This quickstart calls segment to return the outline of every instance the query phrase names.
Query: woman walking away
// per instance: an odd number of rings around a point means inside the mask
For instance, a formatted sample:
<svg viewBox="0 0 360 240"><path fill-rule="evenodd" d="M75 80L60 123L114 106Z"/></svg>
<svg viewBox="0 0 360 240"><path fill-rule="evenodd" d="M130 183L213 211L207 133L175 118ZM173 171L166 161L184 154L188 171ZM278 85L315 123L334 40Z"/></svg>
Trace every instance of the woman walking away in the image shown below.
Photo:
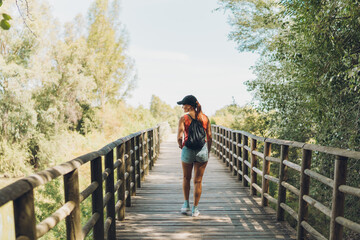
<svg viewBox="0 0 360 240"><path fill-rule="evenodd" d="M190 211L189 198L191 176L193 167L194 167L194 199L192 211L192 216L197 217L200 213L198 209L198 205L202 191L202 179L208 160L212 142L211 126L208 117L201 111L201 106L197 100L193 95L188 95L176 104L183 105L183 109L186 114L180 118L179 123L177 139L179 146L182 150L181 155L183 174L183 192L185 201L181 209L181 214L186 214Z"/></svg>

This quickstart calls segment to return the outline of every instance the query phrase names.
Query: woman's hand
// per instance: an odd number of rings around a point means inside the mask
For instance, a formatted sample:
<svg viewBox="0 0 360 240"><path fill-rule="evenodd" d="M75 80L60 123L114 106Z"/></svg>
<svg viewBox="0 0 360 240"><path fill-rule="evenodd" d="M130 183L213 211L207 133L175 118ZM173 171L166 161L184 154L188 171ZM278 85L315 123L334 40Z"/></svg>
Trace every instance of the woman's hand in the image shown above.
<svg viewBox="0 0 360 240"><path fill-rule="evenodd" d="M183 147L183 134L185 130L185 120L184 116L180 118L179 123L177 138L178 145L181 150Z"/></svg>
<svg viewBox="0 0 360 240"><path fill-rule="evenodd" d="M178 141L178 145L181 150L183 148L182 139L183 138L179 138Z"/></svg>

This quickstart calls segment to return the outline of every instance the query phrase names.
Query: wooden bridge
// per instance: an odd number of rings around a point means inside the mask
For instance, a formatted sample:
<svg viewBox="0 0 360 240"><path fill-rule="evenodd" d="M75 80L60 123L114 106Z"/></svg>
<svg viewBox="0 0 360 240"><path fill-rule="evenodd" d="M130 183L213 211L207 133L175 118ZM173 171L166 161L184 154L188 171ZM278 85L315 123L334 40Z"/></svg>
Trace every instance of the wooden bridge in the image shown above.
<svg viewBox="0 0 360 240"><path fill-rule="evenodd" d="M360 189L346 185L347 158L360 159L359 152L289 141L258 137L246 132L233 130L213 125L212 128L214 137L213 152L206 170L203 182L203 192L199 207L201 214L198 218L181 215L179 209L183 201L181 184L182 180L182 172L180 166L180 153L174 138L160 144L160 126L135 133L109 144L98 151L87 154L68 162L22 179L0 190L0 207L9 203L13 204L15 235L17 240L26 239L39 239L65 218L67 239L84 239L92 231L92 239L260 239L304 239L310 236L316 239L327 239L308 223L308 210L310 206L316 208L330 219L330 240L341 240L344 227L360 234L360 224L344 217L344 205L345 194L360 197ZM63 175L64 185L65 204L50 216L36 224L34 205L34 189L50 181ZM335 167L333 180L310 169L313 150L335 156ZM331 209L310 196L310 178L329 186L333 189ZM79 189L79 167L88 163L91 167L91 184L83 190ZM92 204L92 215L84 226L81 225L80 216L81 203L91 195ZM288 169L297 171L300 179L299 188L290 184ZM297 212L288 205L286 191L298 196ZM288 157L291 150L302 150L301 165L297 164ZM291 229L284 219L285 212L294 218L297 223L296 230ZM278 186L277 197L271 195L269 189L270 182ZM275 176L270 175L270 164L279 166L279 174ZM0 237L5 236L4 232L0 225ZM276 210L267 206L271 202Z"/></svg>

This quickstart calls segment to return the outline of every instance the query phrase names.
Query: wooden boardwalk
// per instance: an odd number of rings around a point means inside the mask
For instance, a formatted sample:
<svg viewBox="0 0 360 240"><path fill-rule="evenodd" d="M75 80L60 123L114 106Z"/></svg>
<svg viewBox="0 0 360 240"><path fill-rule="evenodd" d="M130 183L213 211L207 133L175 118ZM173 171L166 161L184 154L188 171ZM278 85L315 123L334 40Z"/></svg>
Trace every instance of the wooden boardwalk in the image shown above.
<svg viewBox="0 0 360 240"><path fill-rule="evenodd" d="M166 141L161 144L161 153L153 169L142 184L142 188L137 190L137 195L132 198L132 207L126 209L126 216L125 221L117 222L117 239L248 239L296 239L294 231L282 223L276 221L274 210L268 207L264 208L260 206L260 199L250 197L248 189L241 186L235 177L231 176L228 169L216 156L212 155L204 175L202 196L199 204L200 216L196 218L180 214L180 209L183 202L182 185L182 173L180 159L180 150L175 142L176 136L173 135ZM192 207L192 196L193 184L191 184L190 203Z"/></svg>

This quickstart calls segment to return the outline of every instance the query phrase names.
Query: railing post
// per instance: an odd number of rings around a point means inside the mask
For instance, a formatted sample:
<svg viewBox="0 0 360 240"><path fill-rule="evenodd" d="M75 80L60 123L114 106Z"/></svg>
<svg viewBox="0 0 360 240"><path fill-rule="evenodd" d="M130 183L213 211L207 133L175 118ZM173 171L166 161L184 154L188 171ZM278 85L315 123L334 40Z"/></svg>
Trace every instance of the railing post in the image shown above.
<svg viewBox="0 0 360 240"><path fill-rule="evenodd" d="M144 158L145 163L145 167L144 171L145 175L148 175L149 173L149 155L148 146L149 148L148 139L148 133L146 130L144 133L144 137L143 142L145 155Z"/></svg>
<svg viewBox="0 0 360 240"><path fill-rule="evenodd" d="M230 172L232 172L234 165L231 165L232 161L232 152L231 154L232 150L232 132L229 128L228 133L228 154L229 164L229 168Z"/></svg>
<svg viewBox="0 0 360 240"><path fill-rule="evenodd" d="M132 137L130 141L131 143L131 153L132 151L131 158L131 173L130 171L131 179L131 194L132 196L136 195L136 168L135 163L136 159L135 142L135 137Z"/></svg>
<svg viewBox="0 0 360 240"><path fill-rule="evenodd" d="M334 181L332 201L332 210L330 228L330 240L341 240L343 237L343 225L336 223L336 218L340 216L342 217L344 214L345 194L339 191L339 185L346 185L347 165L347 157L336 156L334 173Z"/></svg>
<svg viewBox="0 0 360 240"><path fill-rule="evenodd" d="M222 158L224 164L226 161L226 131L223 127L222 130Z"/></svg>
<svg viewBox="0 0 360 240"><path fill-rule="evenodd" d="M219 127L217 126L214 127L215 131L215 134L216 132L215 137L216 141L215 142L216 145L215 146L216 150L215 148L215 154L218 158L219 156L219 130L218 132Z"/></svg>
<svg viewBox="0 0 360 240"><path fill-rule="evenodd" d="M265 175L268 175L270 172L270 161L266 160L266 157L270 156L271 152L271 143L267 142L264 142L264 152L263 167L262 186L262 195L261 193L262 201L262 206L268 206L268 200L264 195L264 193L268 193L269 191L269 180L265 178Z"/></svg>
<svg viewBox="0 0 360 240"><path fill-rule="evenodd" d="M153 130L153 162L154 166L157 159L158 155L157 157L157 148L156 150L157 142L157 130L155 127Z"/></svg>
<svg viewBox="0 0 360 240"><path fill-rule="evenodd" d="M219 125L218 132L218 149L219 147L218 156L221 161L222 159L222 150L223 138L222 133L222 129Z"/></svg>
<svg viewBox="0 0 360 240"><path fill-rule="evenodd" d="M219 125L219 142L218 140L219 146L219 151L218 155L219 154L218 156L220 160L223 160L222 152L223 150L223 146L222 148L223 140L222 129Z"/></svg>
<svg viewBox="0 0 360 240"><path fill-rule="evenodd" d="M215 129L216 133L216 151L217 149L216 154L216 156L219 157L220 155L220 148L221 150L220 145L220 127L218 126L217 125Z"/></svg>
<svg viewBox="0 0 360 240"><path fill-rule="evenodd" d="M105 169L109 169L111 170L108 176L105 181L105 187L106 191L105 192L111 196L106 205L107 219L111 219L111 222L110 227L108 233L108 239L113 240L111 239L116 239L115 218L115 208L114 187L114 152L112 149L110 152L105 155Z"/></svg>
<svg viewBox="0 0 360 240"><path fill-rule="evenodd" d="M225 153L226 166L230 168L230 172L231 171L230 158L230 144L229 135L229 131L227 128L225 131L225 147L226 155Z"/></svg>
<svg viewBox="0 0 360 240"><path fill-rule="evenodd" d="M149 169L152 170L152 168L154 165L153 157L154 159L153 152L153 148L154 150L153 145L154 141L153 140L153 130L152 128L149 132L149 140L150 138L149 145L149 161L150 159L149 165Z"/></svg>
<svg viewBox="0 0 360 240"><path fill-rule="evenodd" d="M243 177L246 175L248 175L248 167L245 163L245 160L248 161L248 152L245 148L245 146L248 146L248 137L243 134L242 137L243 146L242 149L242 156L243 160L242 165L243 173L242 180L243 178L242 185L245 187L249 186L247 180Z"/></svg>
<svg viewBox="0 0 360 240"><path fill-rule="evenodd" d="M277 221L284 221L284 210L280 205L281 203L285 203L286 201L286 188L282 186L282 182L286 181L287 175L287 166L283 164L283 161L288 159L289 146L285 145L281 145L280 161L279 176L278 196L277 211Z"/></svg>
<svg viewBox="0 0 360 240"><path fill-rule="evenodd" d="M13 201L15 228L16 238L20 237L21 236L27 237L29 239L37 239L36 232L36 223L34 205L34 197L33 190L31 190L24 194L20 197Z"/></svg>
<svg viewBox="0 0 360 240"><path fill-rule="evenodd" d="M307 221L308 215L308 204L304 199L303 201L303 196L309 194L310 182L310 177L305 174L305 169L310 169L311 165L311 163L312 151L310 150L303 149L302 160L301 168L300 189L299 201L298 218L297 239L300 240L305 238L305 231L301 224L303 220L304 221Z"/></svg>
<svg viewBox="0 0 360 240"><path fill-rule="evenodd" d="M124 156L125 154L125 144L124 142L117 148L118 150L118 157L121 161L121 165L118 167L117 172L117 178L122 182L118 190L118 201L122 202L121 203L121 205L117 214L119 220L121 221L125 219L125 194L126 188L125 190L126 185L125 174L126 161ZM94 239L98 239L96 238L94 237Z"/></svg>
<svg viewBox="0 0 360 240"><path fill-rule="evenodd" d="M257 166L257 160L256 155L254 155L252 151L256 150L257 148L257 140L252 138L251 139L251 171L250 169L251 174L251 178L250 191L252 195L256 195L256 190L254 186L253 188L253 183L257 184L257 173L252 168Z"/></svg>
<svg viewBox="0 0 360 240"><path fill-rule="evenodd" d="M137 135L135 138L135 142L137 147L136 154L136 159L138 162L138 163L136 167L136 171L138 175L136 179L136 183L138 188L142 187L141 186L141 164L142 166L141 157L140 136L141 135Z"/></svg>
<svg viewBox="0 0 360 240"><path fill-rule="evenodd" d="M128 156L125 160L125 176L126 180L125 181L126 189L125 194L126 198L125 205L127 207L131 207L131 198L132 194L131 183L131 144L130 140L127 140L125 144L125 152Z"/></svg>
<svg viewBox="0 0 360 240"><path fill-rule="evenodd" d="M160 153L160 139L161 141L160 131L161 129L159 125L157 132L158 137L157 140L157 157Z"/></svg>
<svg viewBox="0 0 360 240"><path fill-rule="evenodd" d="M238 165L237 156L237 143L236 132L234 131L232 131L232 156L231 156L233 164L233 176L237 176L237 170L235 169L239 169ZM233 156L235 155L236 157Z"/></svg>
<svg viewBox="0 0 360 240"><path fill-rule="evenodd" d="M91 161L91 182L96 182L98 183L98 187L96 189L92 194L92 214L98 213L99 217L96 223L93 228L93 233L94 239L104 239L104 226L103 199L103 193L102 168L101 157L99 157Z"/></svg>
<svg viewBox="0 0 360 240"><path fill-rule="evenodd" d="M242 157L242 154L241 147L237 146L240 144L241 144L241 135L240 133L236 133L236 154L237 160L236 158L237 166L238 170L236 174L237 174L237 179L240 181L242 181L242 176L239 172L239 171L243 171L242 164L241 160L238 158Z"/></svg>
<svg viewBox="0 0 360 240"><path fill-rule="evenodd" d="M145 165L144 150L144 146L143 141L144 137L144 133L142 132L139 137L139 144L140 152L139 159L141 163L141 167L140 174L141 181L144 181L145 177Z"/></svg>
<svg viewBox="0 0 360 240"><path fill-rule="evenodd" d="M75 207L74 208L70 214L66 217L66 225L67 239L70 240L76 240L81 239L82 235L82 230L80 218L80 207L79 190L78 169L76 169L63 176L64 182L65 203L70 201L74 202Z"/></svg>

